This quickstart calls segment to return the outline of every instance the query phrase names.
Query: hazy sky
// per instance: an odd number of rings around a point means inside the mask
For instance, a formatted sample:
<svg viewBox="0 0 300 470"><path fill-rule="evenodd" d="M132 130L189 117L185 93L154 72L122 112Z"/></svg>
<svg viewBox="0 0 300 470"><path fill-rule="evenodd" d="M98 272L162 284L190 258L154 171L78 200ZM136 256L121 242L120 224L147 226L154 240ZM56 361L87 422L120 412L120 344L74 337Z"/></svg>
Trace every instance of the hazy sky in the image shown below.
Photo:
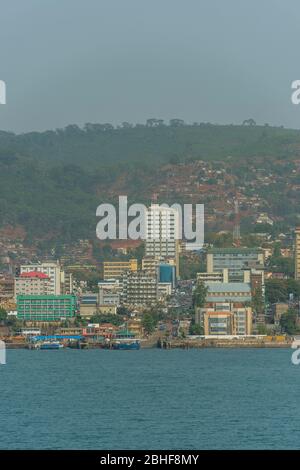
<svg viewBox="0 0 300 470"><path fill-rule="evenodd" d="M182 118L189 122L239 123L246 118L253 118L258 122L300 128L300 107L291 104L291 82L300 78L299 36L299 1L295 0L54 0L0 0L0 79L5 80L7 87L7 105L0 105L0 129L19 132L57 128L73 123L80 125L86 122L143 122L150 117L169 119L175 117Z"/></svg>

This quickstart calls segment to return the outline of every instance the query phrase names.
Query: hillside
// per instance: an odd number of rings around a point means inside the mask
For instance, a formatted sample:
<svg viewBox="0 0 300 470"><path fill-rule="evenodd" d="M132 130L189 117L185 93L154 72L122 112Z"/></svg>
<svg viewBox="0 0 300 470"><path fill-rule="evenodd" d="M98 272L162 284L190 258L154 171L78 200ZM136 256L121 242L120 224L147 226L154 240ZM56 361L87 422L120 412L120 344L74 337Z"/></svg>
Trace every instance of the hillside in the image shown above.
<svg viewBox="0 0 300 470"><path fill-rule="evenodd" d="M33 157L48 164L75 164L89 168L94 168L121 162L125 164L139 162L143 164L148 162L158 164L181 161L188 159L215 160L223 159L229 156L236 157L271 156L282 157L297 156L300 152L300 131L266 126L226 126L206 124L188 125L160 125L154 124L130 126L127 122L122 128L114 128L109 124L88 124L82 129L75 125L68 126L64 129L39 133L35 132L18 135L0 131L0 150L8 149L16 153Z"/></svg>
<svg viewBox="0 0 300 470"><path fill-rule="evenodd" d="M157 193L161 202L205 202L208 216L207 223L211 230L221 229L223 225L230 229L232 221L232 200L235 194L239 194L243 219L248 221L247 230L259 211L268 212L276 221L292 223L299 216L300 184L300 131L264 126L215 126L208 124L187 126L177 122L167 126L151 122L146 126L131 127L128 123L118 130L109 125L86 125L83 130L75 126L69 126L63 130L18 135L0 131L0 227L11 226L21 226L26 230L28 244L38 239L61 240L68 241L80 238L93 238L97 221L95 215L96 208L100 203L114 200L120 194L128 194L129 198L138 202L149 202L153 193Z"/></svg>

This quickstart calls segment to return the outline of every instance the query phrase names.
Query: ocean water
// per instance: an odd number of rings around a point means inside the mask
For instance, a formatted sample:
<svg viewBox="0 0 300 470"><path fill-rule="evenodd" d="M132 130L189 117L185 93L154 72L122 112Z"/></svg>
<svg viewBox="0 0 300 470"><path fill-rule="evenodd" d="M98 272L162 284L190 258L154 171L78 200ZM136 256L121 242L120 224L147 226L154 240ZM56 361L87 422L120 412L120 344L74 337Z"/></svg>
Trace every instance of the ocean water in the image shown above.
<svg viewBox="0 0 300 470"><path fill-rule="evenodd" d="M0 365L0 449L247 449L296 449L300 447L300 367L291 364L291 349L238 349L160 350L153 349L136 351L76 350L43 351L11 350L7 351L7 365Z"/></svg>

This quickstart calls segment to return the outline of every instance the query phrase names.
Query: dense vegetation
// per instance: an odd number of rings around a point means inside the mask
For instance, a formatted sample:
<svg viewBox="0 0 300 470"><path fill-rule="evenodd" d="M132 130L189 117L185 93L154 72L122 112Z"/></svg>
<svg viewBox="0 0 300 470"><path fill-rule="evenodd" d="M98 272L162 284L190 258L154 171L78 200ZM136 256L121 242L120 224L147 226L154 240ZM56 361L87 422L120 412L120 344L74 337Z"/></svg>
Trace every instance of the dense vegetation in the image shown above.
<svg viewBox="0 0 300 470"><path fill-rule="evenodd" d="M82 130L76 125L70 125L63 129L58 129L54 131L34 132L18 135L6 132L0 132L0 149L11 149L15 154L30 155L47 164L77 164L86 168L97 167L113 163L144 162L158 163L183 160L190 158L209 160L213 159L218 160L223 159L229 156L236 157L266 156L270 155L287 157L294 154L295 150L299 150L300 140L300 131L286 129L279 127L248 125L235 126L231 125L222 126L205 123L187 125L181 120L171 120L169 125L165 125L161 120L149 119L145 125L139 124L134 126L125 122L121 127L115 128L110 124L86 124Z"/></svg>
<svg viewBox="0 0 300 470"><path fill-rule="evenodd" d="M270 157L291 159L300 155L300 133L295 130L252 125L226 126L207 124L185 125L183 121L174 118L167 126L159 119L149 119L145 125L132 125L124 122L118 129L109 124L86 124L83 129L75 125L53 131L35 132L19 135L7 132L0 132L0 227L7 224L25 226L29 241L40 237L61 239L66 241L81 238L90 238L95 231L96 222L95 211L98 204L113 197L113 185L120 175L125 175L124 187L129 189L130 195L141 194L149 178L159 178L159 168L162 164L197 160L225 160L229 157L243 163L256 156L265 157L268 162ZM291 207L280 197L285 209ZM246 174L242 164L241 175Z"/></svg>

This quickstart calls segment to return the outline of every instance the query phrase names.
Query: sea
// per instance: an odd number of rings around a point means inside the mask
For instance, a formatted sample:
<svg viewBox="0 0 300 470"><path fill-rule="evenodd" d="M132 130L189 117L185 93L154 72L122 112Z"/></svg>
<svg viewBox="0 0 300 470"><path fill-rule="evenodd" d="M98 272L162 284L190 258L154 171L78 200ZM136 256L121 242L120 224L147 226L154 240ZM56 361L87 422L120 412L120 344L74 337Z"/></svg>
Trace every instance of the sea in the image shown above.
<svg viewBox="0 0 300 470"><path fill-rule="evenodd" d="M138 351L80 350L7 350L7 365L0 365L0 449L95 449L99 450L136 449L150 450L237 449L300 449L300 367L291 363L291 349L207 349L173 350L143 349Z"/></svg>

